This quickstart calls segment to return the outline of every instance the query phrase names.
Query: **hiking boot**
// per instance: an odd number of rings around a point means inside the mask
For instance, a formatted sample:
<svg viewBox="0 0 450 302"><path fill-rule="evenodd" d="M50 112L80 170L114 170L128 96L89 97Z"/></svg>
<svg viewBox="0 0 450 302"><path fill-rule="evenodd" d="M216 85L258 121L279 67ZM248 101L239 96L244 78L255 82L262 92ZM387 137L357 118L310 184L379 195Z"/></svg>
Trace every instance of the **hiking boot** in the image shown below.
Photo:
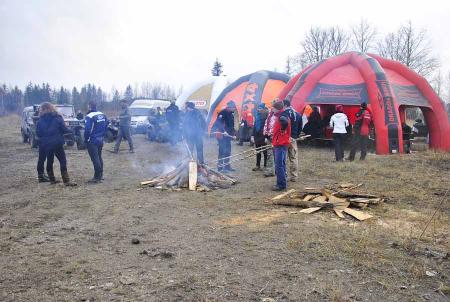
<svg viewBox="0 0 450 302"><path fill-rule="evenodd" d="M38 177L38 181L39 183L50 182L50 179L44 174L39 174Z"/></svg>
<svg viewBox="0 0 450 302"><path fill-rule="evenodd" d="M130 153L135 153L134 149L130 149L129 152Z"/></svg>
<svg viewBox="0 0 450 302"><path fill-rule="evenodd" d="M255 166L257 167L252 168L252 171L261 171L262 170L261 167Z"/></svg>
<svg viewBox="0 0 450 302"><path fill-rule="evenodd" d="M93 178L89 180L86 182L89 184L97 184L101 182L101 179Z"/></svg>
<svg viewBox="0 0 450 302"><path fill-rule="evenodd" d="M54 175L53 171L47 171L48 177L51 185L52 184L56 184L60 182L61 181L56 180L55 176Z"/></svg>
<svg viewBox="0 0 450 302"><path fill-rule="evenodd" d="M272 191L284 191L287 189L285 188L281 188L275 185L275 186L272 187Z"/></svg>
<svg viewBox="0 0 450 302"><path fill-rule="evenodd" d="M106 150L109 152L114 154L118 154L120 152L117 150Z"/></svg>
<svg viewBox="0 0 450 302"><path fill-rule="evenodd" d="M269 172L271 171L267 172L267 170L264 174L265 177L274 177L275 176L274 172Z"/></svg>
<svg viewBox="0 0 450 302"><path fill-rule="evenodd" d="M70 179L67 171L63 172L62 173L62 177L64 185L67 186L72 187L77 186L77 184L70 181Z"/></svg>

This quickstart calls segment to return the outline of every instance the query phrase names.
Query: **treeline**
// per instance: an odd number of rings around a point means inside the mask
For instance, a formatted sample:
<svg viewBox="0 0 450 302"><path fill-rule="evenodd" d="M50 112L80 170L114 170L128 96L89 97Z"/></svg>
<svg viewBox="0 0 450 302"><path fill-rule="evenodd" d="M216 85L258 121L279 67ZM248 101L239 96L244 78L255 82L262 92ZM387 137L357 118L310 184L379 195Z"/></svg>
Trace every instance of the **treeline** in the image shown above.
<svg viewBox="0 0 450 302"><path fill-rule="evenodd" d="M0 115L5 115L11 113L20 113L24 107L30 106L48 101L57 104L73 104L76 110L87 111L89 102L95 102L100 110L109 111L118 111L120 100L125 99L131 103L133 99L140 98L165 99L170 100L175 99L179 94L181 89L177 92L174 88L166 84L145 82L140 85L136 83L133 88L129 84L122 93L118 90L113 88L111 95L105 92L99 87L94 84L87 84L79 88L75 87L68 89L64 87L56 88L51 87L48 83L37 84L29 83L23 91L17 86L7 86L6 84L0 85Z"/></svg>

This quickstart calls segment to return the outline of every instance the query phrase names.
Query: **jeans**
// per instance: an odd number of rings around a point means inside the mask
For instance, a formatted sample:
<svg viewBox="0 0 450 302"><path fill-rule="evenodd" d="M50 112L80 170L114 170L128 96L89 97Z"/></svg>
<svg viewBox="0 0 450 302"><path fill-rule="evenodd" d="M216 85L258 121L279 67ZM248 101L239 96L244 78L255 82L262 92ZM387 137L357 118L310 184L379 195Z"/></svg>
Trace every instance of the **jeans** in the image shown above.
<svg viewBox="0 0 450 302"><path fill-rule="evenodd" d="M287 154L289 162L289 170L291 179L296 179L298 176L298 158L297 156L298 152L298 148L297 141L291 137L290 142L290 143L287 150Z"/></svg>
<svg viewBox="0 0 450 302"><path fill-rule="evenodd" d="M202 137L196 137L192 138L186 138L187 144L190 151L193 157L194 151L194 147L196 150L196 154L197 160L199 164L203 164L204 163L203 150L203 141Z"/></svg>
<svg viewBox="0 0 450 302"><path fill-rule="evenodd" d="M368 136L364 136L359 134L360 133L355 133L353 136L351 146L351 151L349 156L349 160L354 160L356 152L357 147L360 146L361 152L360 160L364 160L366 156L367 152Z"/></svg>
<svg viewBox="0 0 450 302"><path fill-rule="evenodd" d="M130 127L121 127L123 126L119 127L118 134L114 150L117 152L119 149L121 142L123 138L127 139L130 151L131 150L133 150L133 144L130 129Z"/></svg>
<svg viewBox="0 0 450 302"><path fill-rule="evenodd" d="M341 133L333 133L333 140L334 144L336 161L342 161L344 157L344 155L343 142L346 135L347 134Z"/></svg>
<svg viewBox="0 0 450 302"><path fill-rule="evenodd" d="M286 159L288 146L276 146L272 149L274 149L274 161L275 165L276 183L277 187L281 189L286 189L287 185L286 170Z"/></svg>
<svg viewBox="0 0 450 302"><path fill-rule="evenodd" d="M91 143L87 143L87 150L94 167L94 179L99 180L101 180L103 176L103 169L102 150L103 144L98 145Z"/></svg>
<svg viewBox="0 0 450 302"><path fill-rule="evenodd" d="M229 156L231 155L231 138L229 137L222 137L224 138L218 139L219 146L218 163L218 170L227 170L231 168L230 163L229 165L230 160Z"/></svg>
<svg viewBox="0 0 450 302"><path fill-rule="evenodd" d="M44 163L47 159L47 164L46 169L47 173L49 172L53 172L53 168L54 158L56 156L60 164L60 168L61 174L67 171L67 162L65 152L62 144L54 146L39 146L39 155L38 159L37 168L38 175L44 175Z"/></svg>

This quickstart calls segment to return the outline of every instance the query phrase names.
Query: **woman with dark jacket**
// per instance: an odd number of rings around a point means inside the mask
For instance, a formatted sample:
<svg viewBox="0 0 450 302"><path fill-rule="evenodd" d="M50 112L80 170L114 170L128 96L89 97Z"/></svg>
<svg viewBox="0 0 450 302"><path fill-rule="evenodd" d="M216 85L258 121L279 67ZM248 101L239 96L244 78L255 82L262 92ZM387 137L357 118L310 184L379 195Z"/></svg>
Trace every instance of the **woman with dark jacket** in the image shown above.
<svg viewBox="0 0 450 302"><path fill-rule="evenodd" d="M71 132L69 131L65 125L63 118L58 114L54 106L51 103L45 102L40 105L40 117L36 126L36 131L39 141L39 156L37 166L38 178L39 182L49 182L53 184L57 183L53 170L53 165L54 157L55 155L60 163L61 174L64 184L67 186L76 186L76 184L71 182L67 170L67 164L65 152L63 147L64 143L64 134ZM44 177L44 163L47 158L47 165L46 167L48 178Z"/></svg>
<svg viewBox="0 0 450 302"><path fill-rule="evenodd" d="M262 103L258 105L256 117L254 125L252 139L254 143L257 150L263 149L267 146L266 139L264 132L264 127L268 114L268 108ZM265 150L257 152L256 157L256 166L251 170L258 171L262 170L261 167L261 152L264 157L264 168L267 168L268 152L269 151Z"/></svg>

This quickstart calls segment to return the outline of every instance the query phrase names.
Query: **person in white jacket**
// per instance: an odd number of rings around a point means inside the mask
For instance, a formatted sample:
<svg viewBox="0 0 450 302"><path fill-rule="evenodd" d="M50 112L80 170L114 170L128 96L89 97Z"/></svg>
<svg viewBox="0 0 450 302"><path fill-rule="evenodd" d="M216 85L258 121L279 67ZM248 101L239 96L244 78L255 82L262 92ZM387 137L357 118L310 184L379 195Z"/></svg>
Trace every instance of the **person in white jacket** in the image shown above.
<svg viewBox="0 0 450 302"><path fill-rule="evenodd" d="M343 141L347 133L346 129L349 125L348 117L343 113L343 109L344 109L342 105L337 105L335 109L336 113L331 117L330 121L330 125L333 129L333 137L335 152L336 161L343 161L344 157Z"/></svg>

